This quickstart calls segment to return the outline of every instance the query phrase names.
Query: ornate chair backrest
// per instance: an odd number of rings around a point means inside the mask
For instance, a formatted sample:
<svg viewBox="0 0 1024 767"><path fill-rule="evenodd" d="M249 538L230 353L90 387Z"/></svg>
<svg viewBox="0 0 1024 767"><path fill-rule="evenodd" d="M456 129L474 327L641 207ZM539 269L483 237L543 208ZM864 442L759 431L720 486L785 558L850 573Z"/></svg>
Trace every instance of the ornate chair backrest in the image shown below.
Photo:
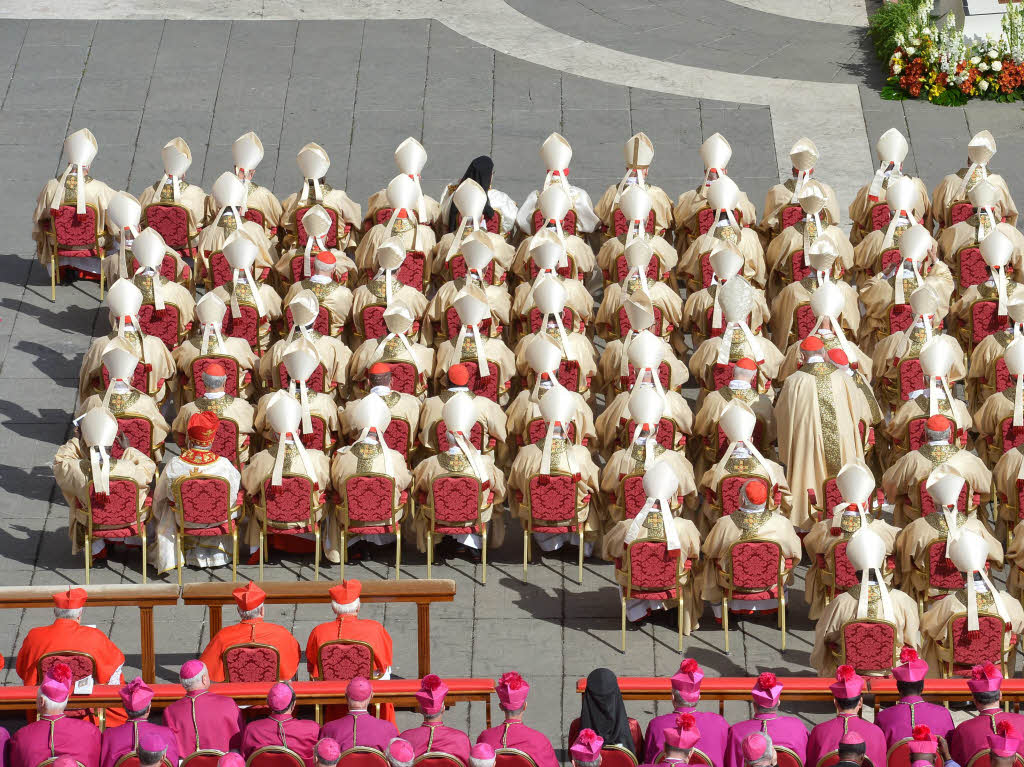
<svg viewBox="0 0 1024 767"><path fill-rule="evenodd" d="M887 229L891 218L891 211L886 203L882 202L874 204L869 212L870 230L875 231Z"/></svg>
<svg viewBox="0 0 1024 767"><path fill-rule="evenodd" d="M924 376L919 358L908 358L900 361L897 368L897 376L899 384L899 396L902 401L908 401L912 392L921 390L925 388L925 383Z"/></svg>
<svg viewBox="0 0 1024 767"><path fill-rule="evenodd" d="M318 504L315 489L311 480L308 476L285 473L280 486L272 486L272 479L268 476L264 481L261 489L262 497L262 506L265 511L267 521L272 524L292 524L301 522L310 523Z"/></svg>
<svg viewBox="0 0 1024 767"><path fill-rule="evenodd" d="M495 767L538 767L536 761L528 754L518 749L512 748L500 748L495 750Z"/></svg>
<svg viewBox="0 0 1024 767"><path fill-rule="evenodd" d="M927 516L937 511L934 501L926 488L927 479L919 481L917 490L918 498L918 506L921 516ZM968 509L968 502L972 488L966 483L965 483L958 497L957 506L958 510L963 513L967 513Z"/></svg>
<svg viewBox="0 0 1024 767"><path fill-rule="evenodd" d="M402 454L404 458L408 459L413 449L413 439L415 434L407 420L393 416L389 425L384 434L384 443L390 448Z"/></svg>
<svg viewBox="0 0 1024 767"><path fill-rule="evenodd" d="M341 754L337 767L388 767L389 763L381 752L375 749L363 746L354 746Z"/></svg>
<svg viewBox="0 0 1024 767"><path fill-rule="evenodd" d="M621 307L616 315L617 319L617 328L613 328L620 336L625 337L631 329L631 324L625 309L625 307ZM653 307L654 321L650 329L652 333L659 336L663 335L663 331L664 327L662 319L662 311L660 307Z"/></svg>
<svg viewBox="0 0 1024 767"><path fill-rule="evenodd" d="M167 246L177 251L184 250L190 248L189 235L189 217L188 210L179 204L171 203L154 203L147 206L144 212L146 225L156 230L163 238Z"/></svg>
<svg viewBox="0 0 1024 767"><path fill-rule="evenodd" d="M497 402L499 391L499 367L493 362L487 361L489 375L481 377L478 362L474 360L466 360L462 362L466 369L469 377L467 388L477 396L481 396L491 400Z"/></svg>
<svg viewBox="0 0 1024 767"><path fill-rule="evenodd" d="M437 526L460 525L467 525L471 523L479 523L482 503L483 491L479 479L473 476L457 474L446 474L434 478L431 488L431 495L433 503L433 511L432 524Z"/></svg>
<svg viewBox="0 0 1024 767"><path fill-rule="evenodd" d="M986 337L1007 328L1009 321L1009 316L997 316L998 306L997 301L987 300L979 300L972 303L970 309L970 333L967 342L968 347L972 348L981 342Z"/></svg>
<svg viewBox="0 0 1024 767"><path fill-rule="evenodd" d="M669 389L671 381L671 369L668 362L662 361L659 366L658 371L658 377L663 389ZM620 390L628 390L632 388L636 381L637 373L633 365L629 363L628 368L628 374L623 384L620 377Z"/></svg>
<svg viewBox="0 0 1024 767"><path fill-rule="evenodd" d="M658 599L675 598L682 579L683 563L680 550L670 551L664 539L643 538L635 540L626 547L622 568L627 575L626 599L632 598L634 594L644 594L643 598Z"/></svg>
<svg viewBox="0 0 1024 767"><path fill-rule="evenodd" d="M809 303L798 306L795 311L793 326L798 339L802 340L808 337L816 324L817 320Z"/></svg>
<svg viewBox="0 0 1024 767"><path fill-rule="evenodd" d="M417 390L417 386L419 379L419 375L414 365L407 362L397 362L393 361L388 363L391 367L392 376L391 387L393 391L414 395L418 394Z"/></svg>
<svg viewBox="0 0 1024 767"><path fill-rule="evenodd" d="M395 478L381 473L349 476L341 489L342 495L342 522L350 528L364 527L361 523L376 523L375 527L393 523L395 488Z"/></svg>
<svg viewBox="0 0 1024 767"><path fill-rule="evenodd" d="M100 219L97 207L91 203L87 203L85 213L78 216L75 204L64 204L56 211L50 211L50 231L55 241L58 250L87 247L92 248L98 247L101 232L99 223Z"/></svg>
<svg viewBox="0 0 1024 767"><path fill-rule="evenodd" d="M182 336L179 324L180 310L175 304L166 301L164 311L158 312L152 304L145 304L139 308L138 317L141 329L147 335L151 335L161 339L169 349L173 350L181 343Z"/></svg>
<svg viewBox="0 0 1024 767"><path fill-rule="evenodd" d="M785 570L785 561L781 547L777 542L766 540L749 540L737 542L731 545L728 554L729 565L727 571L731 573L733 589L743 592L753 592L770 591L778 585L781 573Z"/></svg>
<svg viewBox="0 0 1024 767"><path fill-rule="evenodd" d="M231 645L222 652L222 660L226 682L275 682L280 680L280 653L273 645L253 642Z"/></svg>
<svg viewBox="0 0 1024 767"><path fill-rule="evenodd" d="M660 419L655 436L656 441L659 445L667 450L672 450L676 449L676 424L670 419L664 416ZM633 432L635 431L636 423L631 419L625 424L625 434L620 429L620 436L625 440L631 440Z"/></svg>
<svg viewBox="0 0 1024 767"><path fill-rule="evenodd" d="M779 214L779 230L792 226L804 219L804 213L802 207L798 204L789 204L782 208ZM825 223L825 212L822 210L822 222Z"/></svg>
<svg viewBox="0 0 1024 767"><path fill-rule="evenodd" d="M989 277L988 267L981 253L979 245L975 244L966 246L960 249L956 255L956 259L959 265L959 278L957 289L961 292L966 291L969 287L986 282Z"/></svg>
<svg viewBox="0 0 1024 767"><path fill-rule="evenodd" d="M144 416L118 416L117 420L119 429L125 436L130 446L152 458L154 450L152 442L153 426L152 422ZM110 450L111 457L118 460L123 455L124 450L119 441L115 441Z"/></svg>
<svg viewBox="0 0 1024 767"><path fill-rule="evenodd" d="M323 363L317 365L306 381L307 389L314 392L323 393L326 391L326 373ZM287 388L291 380L286 366L283 362L278 365L277 370L281 388Z"/></svg>
<svg viewBox="0 0 1024 767"><path fill-rule="evenodd" d="M577 217L574 209L570 209L560 223L564 234L568 236L577 234L576 227ZM533 221L534 229L531 235L544 228L545 222L543 213L539 209L534 212Z"/></svg>
<svg viewBox="0 0 1024 767"><path fill-rule="evenodd" d="M150 393L149 379L152 367L149 363L143 363L140 361L137 365L132 377L131 386L143 392ZM110 381L109 371L101 364L100 375L103 389L98 393L103 393L109 385Z"/></svg>
<svg viewBox="0 0 1024 767"><path fill-rule="evenodd" d="M235 358L225 355L208 354L207 356L196 358L191 365L192 381L196 398L202 397L205 393L205 386L202 380L202 374L207 366L218 363L224 367L226 375L225 392L232 397L237 397L239 392L239 371L238 364Z"/></svg>
<svg viewBox="0 0 1024 767"><path fill-rule="evenodd" d="M621 481L622 494L624 511L626 519L633 519L639 514L646 502L647 497L643 487L643 472L625 476Z"/></svg>
<svg viewBox="0 0 1024 767"><path fill-rule="evenodd" d="M878 256L879 272L886 272L890 268L900 263L902 259L901 251L894 247L883 250Z"/></svg>
<svg viewBox="0 0 1024 767"><path fill-rule="evenodd" d="M881 674L888 675L894 665L898 663L900 649L897 645L896 628L894 624L885 621L865 618L846 622L841 626L842 656L842 663L851 665L861 674Z"/></svg>
<svg viewBox="0 0 1024 767"><path fill-rule="evenodd" d="M317 316L314 320L312 326L313 330L323 335L331 335L330 316L327 307L320 305ZM290 331L294 324L293 314L290 307L286 307L285 312L286 328Z"/></svg>
<svg viewBox="0 0 1024 767"><path fill-rule="evenodd" d="M464 258L461 254L457 254L448 261L443 270L447 272L448 278L453 281L466 277L467 269ZM493 259L487 265L484 269L482 275L484 284L489 285L497 284L495 281L495 267Z"/></svg>
<svg viewBox="0 0 1024 767"><path fill-rule="evenodd" d="M1009 452L1020 445L1024 444L1024 427L1014 427L1012 416L1003 419L1000 425L1001 443L1001 451L1004 453Z"/></svg>
<svg viewBox="0 0 1024 767"><path fill-rule="evenodd" d="M194 752L182 758L180 763L180 767L216 767L224 752L212 749L203 749Z"/></svg>
<svg viewBox="0 0 1024 767"><path fill-rule="evenodd" d="M554 474L547 475L534 475L529 479L527 495L530 507L531 518L535 527L561 527L574 526L577 518L577 481L569 474Z"/></svg>
<svg viewBox="0 0 1024 767"><path fill-rule="evenodd" d="M837 542L829 549L826 559L834 576L835 592L840 593L848 590L859 584L859 580L856 576L856 572L846 553L848 541L843 540Z"/></svg>
<svg viewBox="0 0 1024 767"><path fill-rule="evenodd" d="M560 266L556 268L556 273L563 278L578 279L579 277L575 263L571 254L566 254L566 258L567 262L566 266ZM528 262L529 273L531 282L536 279L539 272L539 268L531 257Z"/></svg>
<svg viewBox="0 0 1024 767"><path fill-rule="evenodd" d="M990 767L991 763L991 756L990 749L986 748L976 753L967 763L966 767ZM1014 762L1015 767L1024 767L1024 758L1020 754L1016 754ZM941 767L937 760L936 764Z"/></svg>
<svg viewBox="0 0 1024 767"><path fill-rule="evenodd" d="M722 515L730 515L740 508L741 501L741 489L749 481L760 482L767 492L771 490L768 481L762 476L742 473L725 475L719 483L718 492L721 505Z"/></svg>
<svg viewBox="0 0 1024 767"><path fill-rule="evenodd" d="M949 620L947 632L947 647L952 647L952 659L955 666L971 666L990 662L998 666L1003 662L1004 634L1007 630L1003 621L997 614L979 611L979 632L967 631L968 614L962 613L954 616Z"/></svg>
<svg viewBox="0 0 1024 767"><path fill-rule="evenodd" d="M790 748L778 745L774 746L777 756L777 767L804 767L803 763L797 754Z"/></svg>
<svg viewBox="0 0 1024 767"><path fill-rule="evenodd" d="M319 680L327 681L349 680L359 676L369 679L378 677L374 672L374 654L372 646L364 641L341 639L336 639L324 643L319 646L316 660Z"/></svg>
<svg viewBox="0 0 1024 767"><path fill-rule="evenodd" d="M225 458L238 468L239 464L239 426L234 420L221 416L219 421L212 448L212 453Z"/></svg>
<svg viewBox="0 0 1024 767"><path fill-rule="evenodd" d="M913 312L909 304L895 304L889 307L888 312L888 334L892 335L906 331L913 322Z"/></svg>
<svg viewBox="0 0 1024 767"><path fill-rule="evenodd" d="M368 339L376 339L384 337L388 334L387 326L384 320L385 305L370 305L363 308L360 316L363 329L363 338Z"/></svg>
<svg viewBox="0 0 1024 767"><path fill-rule="evenodd" d="M928 584L930 588L946 591L952 591L965 587L965 577L945 554L946 542L945 537L933 541L927 545L928 561Z"/></svg>
<svg viewBox="0 0 1024 767"><path fill-rule="evenodd" d="M632 752L618 744L607 744L601 750L601 761L602 767L636 767L637 763L636 758Z"/></svg>
<svg viewBox="0 0 1024 767"><path fill-rule="evenodd" d="M139 488L134 480L126 478L116 478L111 476L109 481L110 495L98 493L90 480L89 488L90 502L90 512L93 527L108 529L129 528L138 523L139 504L138 495Z"/></svg>
<svg viewBox="0 0 1024 767"><path fill-rule="evenodd" d="M658 281L661 276L660 260L657 254L653 254L649 262L645 273L648 280L653 281ZM621 283L626 277L630 269L624 254L617 257L615 264L615 271L614 280ZM653 210L650 215L653 217Z"/></svg>
<svg viewBox="0 0 1024 767"><path fill-rule="evenodd" d="M413 762L413 767L463 767L463 763L459 759L452 755L440 752L427 752L416 758Z"/></svg>
<svg viewBox="0 0 1024 767"><path fill-rule="evenodd" d="M447 452L450 446L447 436L447 426L443 419L438 421L435 427L435 436L439 453ZM484 447L483 442L483 426L482 422L478 421L472 427L469 440L470 444L479 451L483 451Z"/></svg>
<svg viewBox="0 0 1024 767"><path fill-rule="evenodd" d="M236 318L232 316L230 310L225 313L221 331L224 336L237 337L245 341L255 349L259 349L259 333L260 319L257 308L253 305L239 300L240 317Z"/></svg>
<svg viewBox="0 0 1024 767"><path fill-rule="evenodd" d="M75 682L92 676L95 681L97 672L97 665L94 657L88 653L80 651L66 650L46 653L39 658L36 664L37 678L41 681L48 671L58 662L67 664L70 668Z"/></svg>
<svg viewBox="0 0 1024 767"><path fill-rule="evenodd" d="M229 523L235 499L230 498L230 486L228 480L219 476L186 475L175 480L172 486L172 496L176 509L180 513L184 528L199 527L215 527Z"/></svg>
<svg viewBox="0 0 1024 767"><path fill-rule="evenodd" d="M614 237L618 237L626 234L630 223L625 216L619 207L615 207L613 214L612 232ZM652 209L649 213L644 226L644 229L648 235L653 235L655 231L655 211Z"/></svg>
<svg viewBox="0 0 1024 767"><path fill-rule="evenodd" d="M397 271L395 277L401 283L421 292L425 291L429 278L426 254L422 251L407 251L405 259Z"/></svg>
<svg viewBox="0 0 1024 767"><path fill-rule="evenodd" d="M293 751L282 746L264 746L252 752L246 760L246 767L306 767L302 757Z"/></svg>
<svg viewBox="0 0 1024 767"><path fill-rule="evenodd" d="M966 221L972 216L974 211L973 206L969 201L959 201L953 203L949 211L949 226Z"/></svg>

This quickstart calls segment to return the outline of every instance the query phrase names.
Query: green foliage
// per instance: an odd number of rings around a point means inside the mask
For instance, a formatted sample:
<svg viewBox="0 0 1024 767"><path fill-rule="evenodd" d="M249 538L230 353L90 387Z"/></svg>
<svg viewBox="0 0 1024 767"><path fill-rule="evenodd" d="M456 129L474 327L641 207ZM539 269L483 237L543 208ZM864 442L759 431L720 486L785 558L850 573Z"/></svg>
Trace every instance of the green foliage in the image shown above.
<svg viewBox="0 0 1024 767"><path fill-rule="evenodd" d="M869 19L869 33L872 39L877 56L884 62L888 62L897 45L896 36L912 27L923 4L922 0L899 0L895 2L883 1L880 7Z"/></svg>
<svg viewBox="0 0 1024 767"><path fill-rule="evenodd" d="M888 84L882 88L881 95L882 99L899 101L909 99L910 97L908 93L897 85L890 85Z"/></svg>
<svg viewBox="0 0 1024 767"><path fill-rule="evenodd" d="M958 88L952 87L946 89L939 95L931 99L932 103L943 106L962 106L967 104L969 97Z"/></svg>

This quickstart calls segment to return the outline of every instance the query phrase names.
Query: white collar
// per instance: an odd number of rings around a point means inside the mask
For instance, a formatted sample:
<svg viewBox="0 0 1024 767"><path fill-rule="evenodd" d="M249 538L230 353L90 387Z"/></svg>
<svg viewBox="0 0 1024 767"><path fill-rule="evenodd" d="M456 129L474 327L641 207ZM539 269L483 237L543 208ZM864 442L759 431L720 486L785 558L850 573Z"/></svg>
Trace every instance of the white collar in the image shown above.
<svg viewBox="0 0 1024 767"><path fill-rule="evenodd" d="M749 390L752 388L750 382L734 379L729 382L729 387L731 390L738 391Z"/></svg>
<svg viewBox="0 0 1024 767"><path fill-rule="evenodd" d="M392 389L388 386L377 386L371 387L370 392L379 396L383 397L391 393Z"/></svg>
<svg viewBox="0 0 1024 767"><path fill-rule="evenodd" d="M745 444L739 444L733 449L732 456L734 457L741 458L745 458L751 456L751 452Z"/></svg>
<svg viewBox="0 0 1024 767"><path fill-rule="evenodd" d="M318 284L327 284L332 281L332 277L325 275L315 274L310 277L311 282Z"/></svg>
<svg viewBox="0 0 1024 767"><path fill-rule="evenodd" d="M217 392L207 392L203 395L206 399L213 400L219 399L225 396L226 392L222 391Z"/></svg>

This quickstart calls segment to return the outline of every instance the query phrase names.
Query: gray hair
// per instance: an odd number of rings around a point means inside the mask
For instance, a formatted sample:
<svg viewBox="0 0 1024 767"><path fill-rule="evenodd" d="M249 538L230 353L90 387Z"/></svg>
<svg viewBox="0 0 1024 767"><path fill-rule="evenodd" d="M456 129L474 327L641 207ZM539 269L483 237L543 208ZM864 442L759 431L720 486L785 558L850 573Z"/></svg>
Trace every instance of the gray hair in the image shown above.
<svg viewBox="0 0 1024 767"><path fill-rule="evenodd" d="M55 618L60 619L80 620L83 613L83 608L66 609L62 608L54 608L54 612Z"/></svg>
<svg viewBox="0 0 1024 767"><path fill-rule="evenodd" d="M243 610L239 609L239 616L241 620L252 620L260 617L262 605L251 610Z"/></svg>
<svg viewBox="0 0 1024 767"><path fill-rule="evenodd" d="M497 758L485 759L478 759L470 756L469 763L469 767L494 767Z"/></svg>
<svg viewBox="0 0 1024 767"><path fill-rule="evenodd" d="M384 750L385 755L391 767L411 767L412 761L405 762L399 761L392 756L391 751L391 746L397 741L404 741L401 737L396 736L389 740L387 746Z"/></svg>
<svg viewBox="0 0 1024 767"><path fill-rule="evenodd" d="M56 701L49 698L40 690L37 696L37 707L42 715L54 715L63 713L67 706L68 700L60 701Z"/></svg>
<svg viewBox="0 0 1024 767"><path fill-rule="evenodd" d="M202 379L204 386L208 389L213 389L222 388L226 385L227 377L226 375L222 376L214 376L204 372L202 374Z"/></svg>
<svg viewBox="0 0 1024 767"><path fill-rule="evenodd" d="M333 612L337 615L350 615L358 613L360 606L360 600L357 599L352 602L344 604L339 603L332 600L331 604Z"/></svg>
<svg viewBox="0 0 1024 767"><path fill-rule="evenodd" d="M179 677L182 687L187 691L189 691L197 688L201 685L204 675L208 673L207 667L203 664L202 669L199 673L189 678Z"/></svg>
<svg viewBox="0 0 1024 767"><path fill-rule="evenodd" d="M599 758L594 761L588 761L572 760L572 763L577 767L600 767L601 763L601 759Z"/></svg>
<svg viewBox="0 0 1024 767"><path fill-rule="evenodd" d="M140 746L137 752L140 764L144 767L152 767L159 764L164 759L166 752L166 748L156 751L145 751Z"/></svg>

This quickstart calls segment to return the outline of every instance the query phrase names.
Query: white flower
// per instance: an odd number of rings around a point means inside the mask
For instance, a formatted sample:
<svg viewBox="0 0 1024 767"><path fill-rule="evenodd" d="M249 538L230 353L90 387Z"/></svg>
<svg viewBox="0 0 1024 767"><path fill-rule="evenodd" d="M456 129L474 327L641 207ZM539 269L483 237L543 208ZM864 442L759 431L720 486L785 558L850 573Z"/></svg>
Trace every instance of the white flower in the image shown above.
<svg viewBox="0 0 1024 767"><path fill-rule="evenodd" d="M970 59L970 64L974 65L978 65L981 61L980 57L975 56Z"/></svg>
<svg viewBox="0 0 1024 767"><path fill-rule="evenodd" d="M892 59L896 60L901 59L902 55L902 53L898 50L893 53L892 58Z"/></svg>
<svg viewBox="0 0 1024 767"><path fill-rule="evenodd" d="M987 53L988 57L994 59L998 57L998 52L994 49L990 49Z"/></svg>
<svg viewBox="0 0 1024 767"><path fill-rule="evenodd" d="M912 46L908 46L905 50L908 56L912 55L916 52L916 48Z"/></svg>
<svg viewBox="0 0 1024 767"><path fill-rule="evenodd" d="M982 79L978 83L979 90L983 92L988 90L989 85L989 81Z"/></svg>
<svg viewBox="0 0 1024 767"><path fill-rule="evenodd" d="M1003 66L1002 62L997 60L997 61L992 62L991 67L992 70L997 72L1001 70Z"/></svg>
<svg viewBox="0 0 1024 767"><path fill-rule="evenodd" d="M920 45L920 41L921 42L920 38L915 36L916 37L911 38L910 42L914 45Z"/></svg>
<svg viewBox="0 0 1024 767"><path fill-rule="evenodd" d="M894 74L898 74L903 70L902 66L898 64L894 64L892 68L893 75Z"/></svg>
<svg viewBox="0 0 1024 767"><path fill-rule="evenodd" d="M989 64L985 62L981 62L978 66L978 69L983 72L989 70Z"/></svg>

